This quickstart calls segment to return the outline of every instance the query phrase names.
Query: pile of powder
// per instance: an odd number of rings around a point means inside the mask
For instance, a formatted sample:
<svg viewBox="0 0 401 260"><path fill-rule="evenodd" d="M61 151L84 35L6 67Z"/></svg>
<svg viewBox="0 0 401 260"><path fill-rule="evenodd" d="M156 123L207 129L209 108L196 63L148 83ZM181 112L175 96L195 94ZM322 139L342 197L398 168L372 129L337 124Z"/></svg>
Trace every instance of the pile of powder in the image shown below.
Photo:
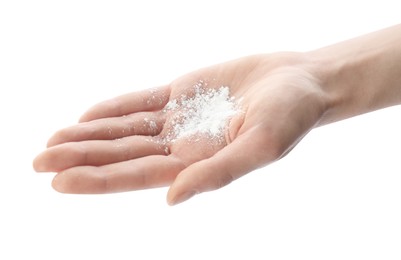
<svg viewBox="0 0 401 260"><path fill-rule="evenodd" d="M166 113L171 113L172 117L170 121L171 125L164 141L170 143L182 138L186 138L199 135L208 137L210 139L222 140L225 131L228 126L230 119L240 111L239 102L234 97L230 97L229 87L223 86L217 89L209 88L204 88L199 84L195 86L195 93L191 98L184 95L177 99L170 100L162 111Z"/></svg>

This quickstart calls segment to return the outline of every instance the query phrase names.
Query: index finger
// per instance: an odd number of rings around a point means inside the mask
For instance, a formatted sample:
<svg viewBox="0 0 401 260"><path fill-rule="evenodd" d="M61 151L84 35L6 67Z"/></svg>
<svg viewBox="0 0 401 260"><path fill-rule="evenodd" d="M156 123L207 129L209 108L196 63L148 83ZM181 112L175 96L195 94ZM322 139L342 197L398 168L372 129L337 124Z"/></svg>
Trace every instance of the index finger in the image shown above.
<svg viewBox="0 0 401 260"><path fill-rule="evenodd" d="M161 109L165 106L169 99L170 93L170 88L169 85L135 92L119 96L102 102L95 105L82 115L79 122L84 122L91 121L97 119L111 117L117 117L126 115L138 112L147 111L153 111Z"/></svg>

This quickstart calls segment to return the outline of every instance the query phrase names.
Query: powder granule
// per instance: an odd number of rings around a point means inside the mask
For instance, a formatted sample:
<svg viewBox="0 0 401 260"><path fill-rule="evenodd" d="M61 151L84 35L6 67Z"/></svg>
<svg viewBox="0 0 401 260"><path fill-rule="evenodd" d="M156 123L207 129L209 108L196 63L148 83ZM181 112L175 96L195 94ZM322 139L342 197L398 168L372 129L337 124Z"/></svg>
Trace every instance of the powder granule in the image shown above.
<svg viewBox="0 0 401 260"><path fill-rule="evenodd" d="M234 97L230 97L229 87L223 86L217 89L205 89L198 85L195 85L195 95L190 98L182 94L181 98L172 100L168 102L163 111L166 113L172 112L171 128L166 137L166 142L175 142L177 139L186 138L196 135L201 135L206 136L210 139L217 139L221 140L228 125L230 119L240 111L239 104Z"/></svg>

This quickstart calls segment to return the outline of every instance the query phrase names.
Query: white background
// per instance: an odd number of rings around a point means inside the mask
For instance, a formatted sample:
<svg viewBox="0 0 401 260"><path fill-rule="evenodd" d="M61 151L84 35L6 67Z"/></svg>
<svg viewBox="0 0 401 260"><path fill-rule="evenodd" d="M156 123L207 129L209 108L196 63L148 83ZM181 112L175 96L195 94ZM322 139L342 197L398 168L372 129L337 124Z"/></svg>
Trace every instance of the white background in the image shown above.
<svg viewBox="0 0 401 260"><path fill-rule="evenodd" d="M32 159L43 150L48 137L58 129L75 123L80 114L96 102L131 91L160 85L196 68L255 53L282 51L307 51L399 23L401 18L398 1L258 1L73 1L23 1L1 0L0 8L0 259L309 259L401 259L401 137L401 107L394 107L340 122L314 130L285 158L277 163L248 175L220 190L204 194L176 207L169 207L165 202L166 188L117 194L88 196L59 194L50 188L52 173L35 174L31 166Z"/></svg>

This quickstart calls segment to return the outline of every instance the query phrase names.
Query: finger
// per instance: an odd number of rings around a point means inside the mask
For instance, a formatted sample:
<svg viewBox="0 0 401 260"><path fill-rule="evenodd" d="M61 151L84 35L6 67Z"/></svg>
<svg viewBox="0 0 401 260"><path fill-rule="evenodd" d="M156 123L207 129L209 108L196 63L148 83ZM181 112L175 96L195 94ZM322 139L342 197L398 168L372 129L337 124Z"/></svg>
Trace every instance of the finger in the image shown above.
<svg viewBox="0 0 401 260"><path fill-rule="evenodd" d="M166 154L164 147L155 140L150 137L138 136L133 136L115 140L98 140L79 142L70 142L55 146L48 149L36 157L34 161L34 169L38 172L58 172L72 167L88 165L95 166L99 166L124 161L151 155L161 155Z"/></svg>
<svg viewBox="0 0 401 260"><path fill-rule="evenodd" d="M182 202L188 199L194 195L203 192L218 189L226 185L249 172L258 168L278 158L278 154L274 150L264 146L270 142L255 137L260 136L259 130L254 129L240 136L227 146L208 159L203 160L193 164L184 170L178 175L168 192L167 200L170 205L174 205Z"/></svg>
<svg viewBox="0 0 401 260"><path fill-rule="evenodd" d="M112 99L104 101L94 106L81 116L79 122L85 122L101 118L116 117L144 111L152 111L159 110L165 106L168 101L170 92L169 86L162 86L164 87L154 88L150 89L131 93L116 97Z"/></svg>
<svg viewBox="0 0 401 260"><path fill-rule="evenodd" d="M54 179L52 184L55 189L60 192L67 193L93 194L94 193L109 193L136 190L166 186L170 184L178 173L182 170L184 166L177 158L170 156L153 155L137 159L98 167L90 166L81 166L68 169L58 174Z"/></svg>
<svg viewBox="0 0 401 260"><path fill-rule="evenodd" d="M140 113L137 113L126 116L120 117L105 118L78 124L61 130L55 133L49 140L46 147L50 147L67 142L75 142L87 140L111 140L132 135L147 135L151 136L158 135L162 130L165 118L161 113L155 112L144 112Z"/></svg>

